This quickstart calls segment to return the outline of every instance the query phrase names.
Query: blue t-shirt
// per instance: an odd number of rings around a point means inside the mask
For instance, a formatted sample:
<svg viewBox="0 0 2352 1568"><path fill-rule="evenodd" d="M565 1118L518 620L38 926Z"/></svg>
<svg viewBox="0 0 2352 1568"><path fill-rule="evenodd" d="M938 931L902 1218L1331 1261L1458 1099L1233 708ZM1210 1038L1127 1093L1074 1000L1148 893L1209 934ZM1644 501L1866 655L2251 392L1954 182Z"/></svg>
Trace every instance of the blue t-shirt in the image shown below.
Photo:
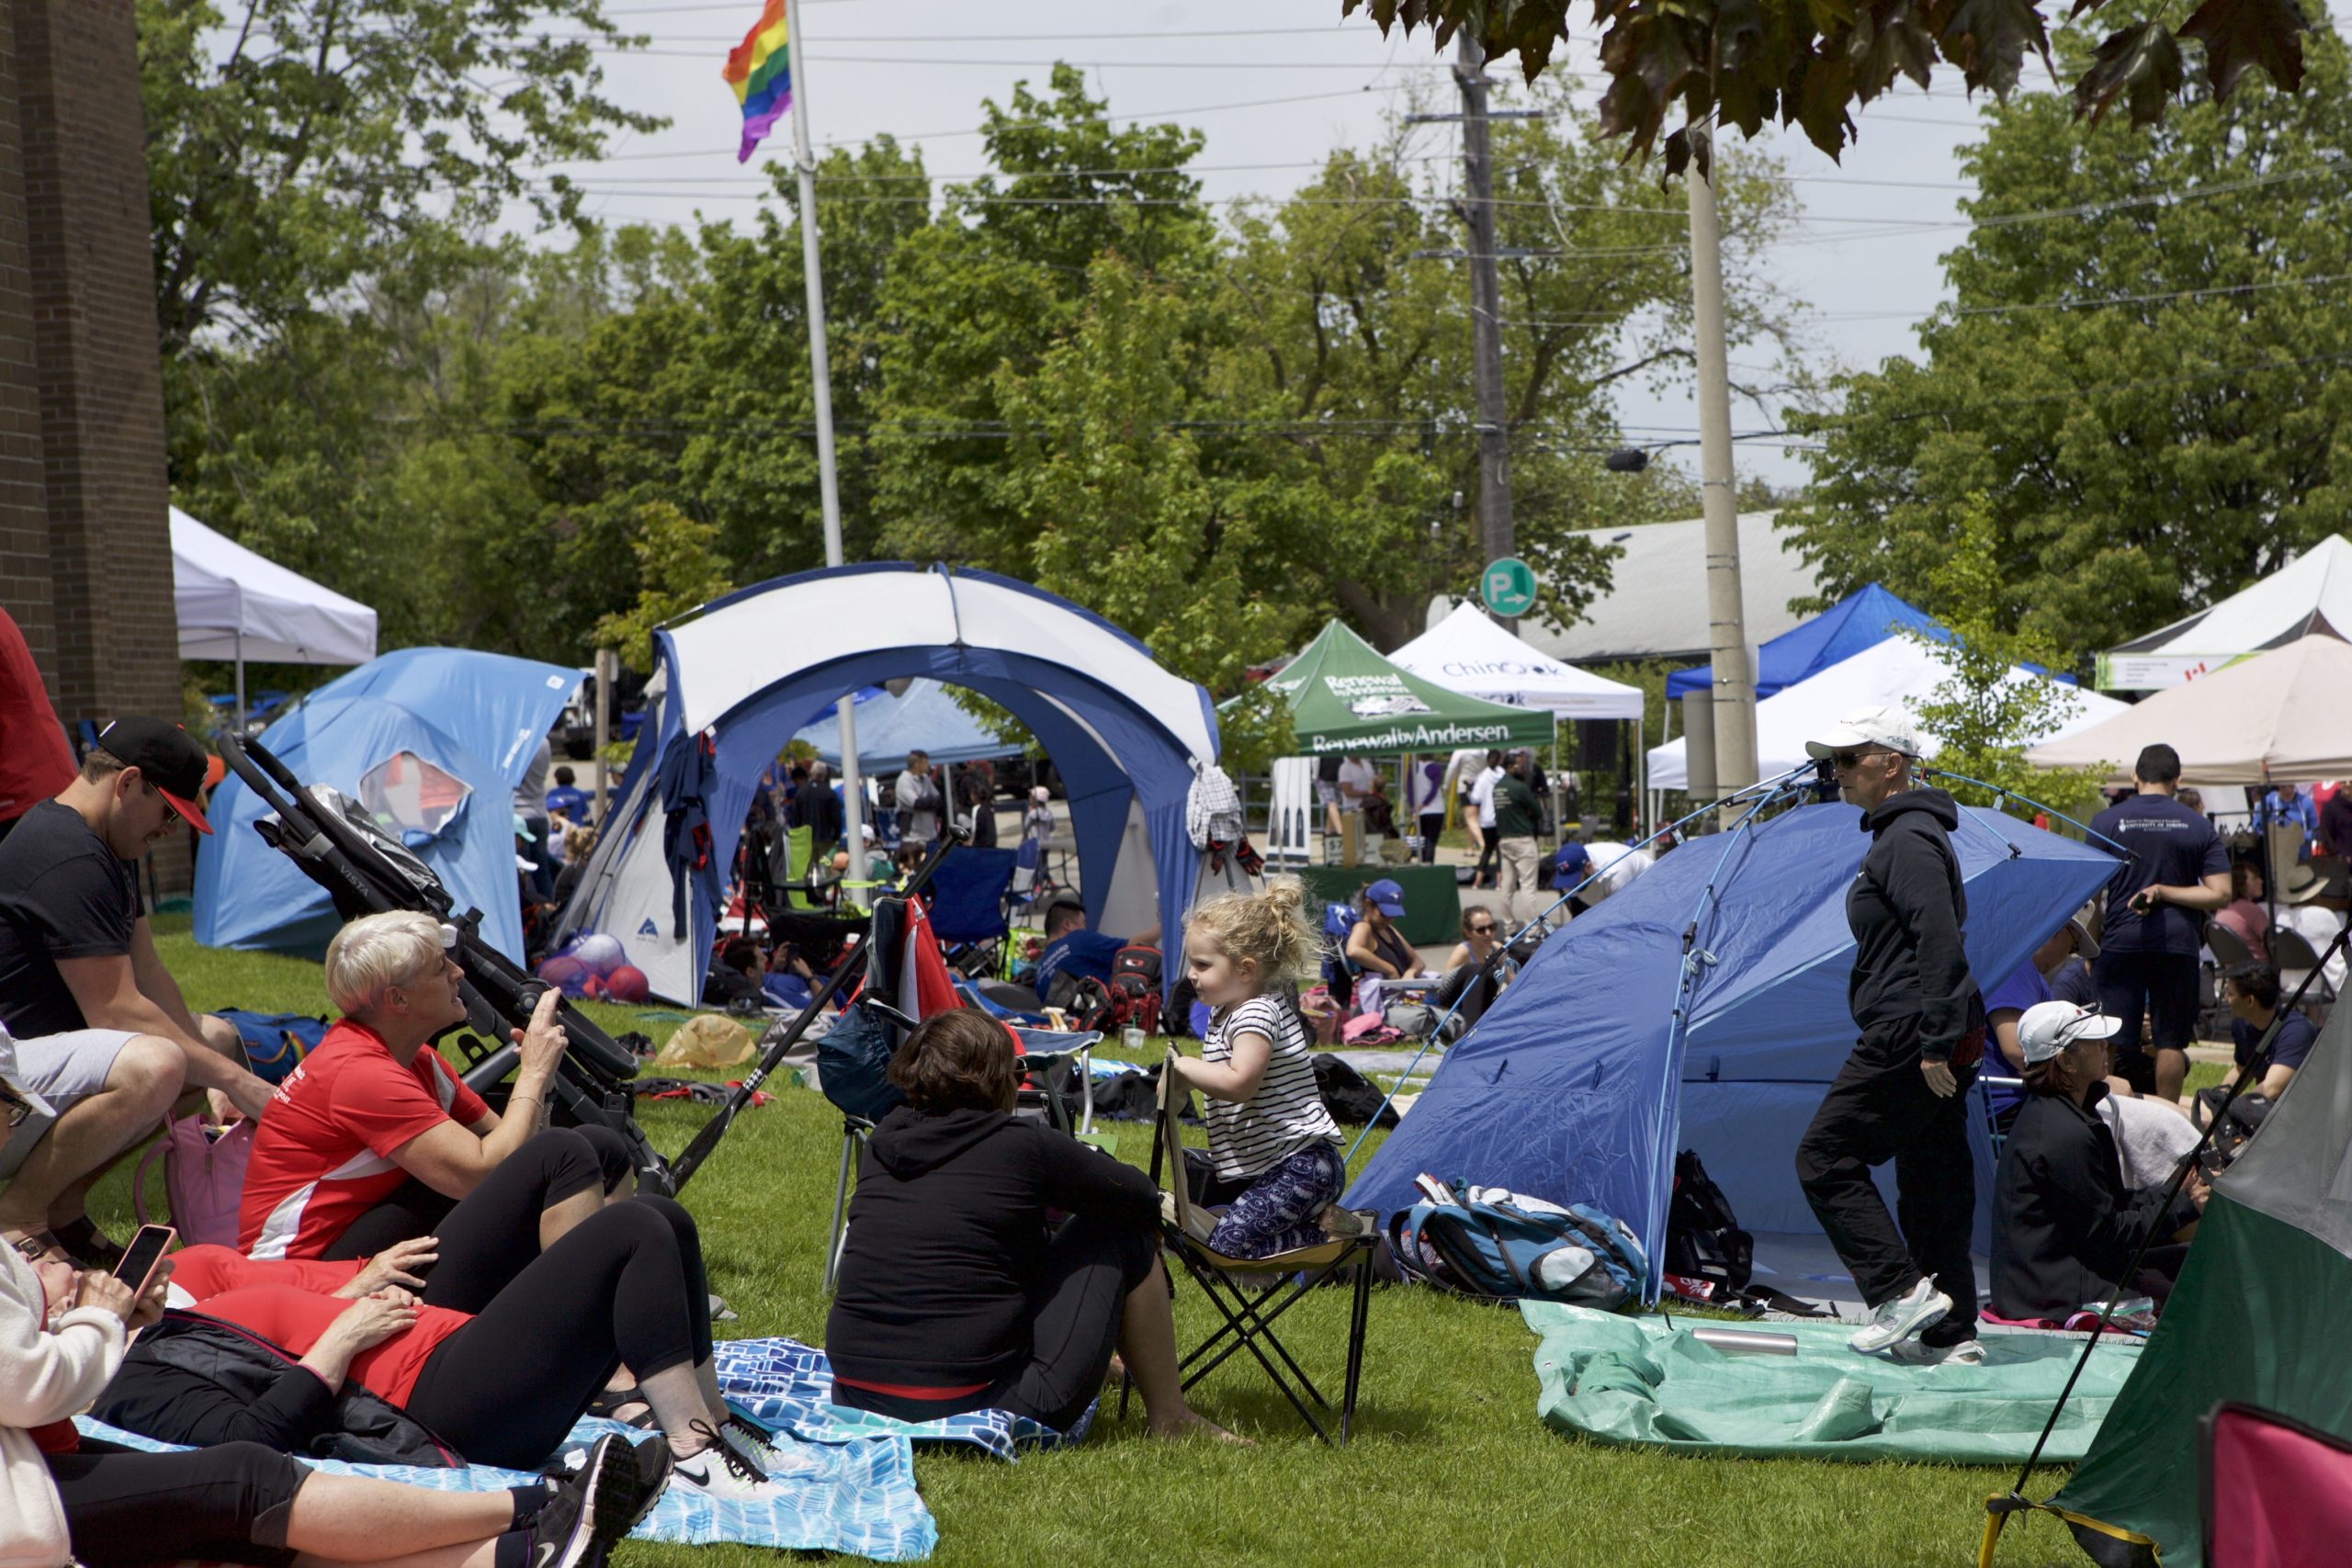
<svg viewBox="0 0 2352 1568"><path fill-rule="evenodd" d="M1986 1015L2007 1010L2021 1013L2037 1003L2055 999L2044 977L2030 961L2022 964L1983 998ZM1989 1109L1997 1115L2007 1115L2012 1108L2023 1103L2024 1090L2007 1083L1988 1081L1993 1077L2015 1079L2019 1071L1994 1048L1987 1049L1985 1096Z"/></svg>
<svg viewBox="0 0 2352 1568"><path fill-rule="evenodd" d="M1091 977L1107 983L1112 976L1114 963L1119 951L1128 944L1123 938L1082 929L1069 931L1048 942L1041 953L1036 968L1035 989L1043 997L1060 973L1074 977Z"/></svg>
<svg viewBox="0 0 2352 1568"><path fill-rule="evenodd" d="M2189 886L2200 883L2205 876L2228 871L2227 854L2210 821L2168 796L2143 793L2098 815L2091 825L2096 832L2124 846L2130 854L2108 884L2108 907L2101 949L2120 953L2157 953L2195 956L2200 942L2199 927L2191 910L2163 903L2144 917L2129 908L2131 896L2150 886Z"/></svg>
<svg viewBox="0 0 2352 1568"><path fill-rule="evenodd" d="M2267 1066L2283 1066L2300 1069L2315 1043L2315 1028L2300 1011L2285 1014L2268 1054ZM2231 1025L2235 1064L2242 1068L2254 1060L2264 1031L2245 1020L2233 1018Z"/></svg>
<svg viewBox="0 0 2352 1568"><path fill-rule="evenodd" d="M571 785L559 785L549 791L545 798L546 808L551 814L561 814L576 824L584 822L588 799L585 793Z"/></svg>

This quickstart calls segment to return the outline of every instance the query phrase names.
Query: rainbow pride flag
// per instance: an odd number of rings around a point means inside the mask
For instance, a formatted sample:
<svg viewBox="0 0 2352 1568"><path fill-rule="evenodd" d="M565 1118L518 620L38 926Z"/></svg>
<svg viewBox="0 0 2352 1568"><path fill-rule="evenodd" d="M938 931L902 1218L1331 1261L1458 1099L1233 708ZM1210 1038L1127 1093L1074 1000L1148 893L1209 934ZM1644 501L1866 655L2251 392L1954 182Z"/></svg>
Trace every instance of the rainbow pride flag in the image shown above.
<svg viewBox="0 0 2352 1568"><path fill-rule="evenodd" d="M739 163L745 162L791 106L791 71L785 0L766 0L761 17L729 56L722 74L741 105L742 122Z"/></svg>

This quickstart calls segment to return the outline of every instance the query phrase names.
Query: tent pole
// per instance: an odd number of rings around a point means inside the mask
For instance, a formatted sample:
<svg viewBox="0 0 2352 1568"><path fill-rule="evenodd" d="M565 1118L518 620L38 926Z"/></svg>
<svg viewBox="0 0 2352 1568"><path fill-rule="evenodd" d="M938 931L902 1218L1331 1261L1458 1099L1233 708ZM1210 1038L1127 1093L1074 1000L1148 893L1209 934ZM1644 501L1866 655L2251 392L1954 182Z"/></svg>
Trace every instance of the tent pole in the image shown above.
<svg viewBox="0 0 2352 1568"><path fill-rule="evenodd" d="M234 718L235 732L242 739L246 720L246 702L244 660L242 645L242 624L234 631L235 692ZM239 619L242 623L242 590L240 590Z"/></svg>
<svg viewBox="0 0 2352 1568"><path fill-rule="evenodd" d="M791 92L795 157L803 253L826 566L836 570L844 564L830 385L829 358L814 184L815 163L808 123L805 11L797 6L792 17ZM844 694L836 705L842 756L844 841L851 858L850 873L842 885L854 907L868 906L862 829L864 814L863 784L856 740L853 694Z"/></svg>

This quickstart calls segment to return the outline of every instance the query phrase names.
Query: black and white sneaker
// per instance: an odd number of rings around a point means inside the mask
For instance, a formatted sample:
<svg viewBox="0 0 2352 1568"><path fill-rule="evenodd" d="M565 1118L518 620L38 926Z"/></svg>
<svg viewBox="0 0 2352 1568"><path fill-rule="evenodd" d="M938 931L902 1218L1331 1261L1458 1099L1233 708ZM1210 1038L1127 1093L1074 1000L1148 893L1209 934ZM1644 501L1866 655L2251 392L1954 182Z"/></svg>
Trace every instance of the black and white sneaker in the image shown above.
<svg viewBox="0 0 2352 1568"><path fill-rule="evenodd" d="M596 1440L577 1473L565 1483L533 1519L530 1526L528 1568L602 1568L609 1545L628 1533L650 1505L638 1456L624 1439L610 1434Z"/></svg>
<svg viewBox="0 0 2352 1568"><path fill-rule="evenodd" d="M765 1479L779 1466L780 1457L768 1432L745 1417L730 1410L719 1430L719 1439Z"/></svg>
<svg viewBox="0 0 2352 1568"><path fill-rule="evenodd" d="M766 1480L764 1471L743 1455L704 1420L691 1422L689 1430L707 1445L697 1453L672 1458L671 1483L713 1498L750 1502L769 1500L776 1495Z"/></svg>

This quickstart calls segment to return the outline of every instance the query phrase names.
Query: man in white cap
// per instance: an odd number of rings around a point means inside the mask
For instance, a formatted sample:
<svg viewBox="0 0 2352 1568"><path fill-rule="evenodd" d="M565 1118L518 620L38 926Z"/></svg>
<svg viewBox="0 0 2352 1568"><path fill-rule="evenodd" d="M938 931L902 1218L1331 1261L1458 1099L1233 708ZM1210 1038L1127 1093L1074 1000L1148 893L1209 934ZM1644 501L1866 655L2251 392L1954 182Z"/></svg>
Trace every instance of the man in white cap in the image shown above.
<svg viewBox="0 0 2352 1568"><path fill-rule="evenodd" d="M1960 818L1950 795L1915 783L1920 744L1908 719L1896 708L1850 712L1807 750L1832 763L1843 799L1863 809L1860 826L1873 840L1847 895L1846 913L1857 944L1848 997L1860 1036L1798 1146L1796 1171L1814 1212L1871 1310L1871 1318L1849 1342L1857 1352L1890 1351L1907 1360L1977 1362L1976 1295L1970 1250L1973 1190L1965 1095L1983 1055L1986 1018L1962 945L1966 904L1960 865L1948 836ZM1870 1172L1894 1161L1901 1224L1889 1213Z"/></svg>
<svg viewBox="0 0 2352 1568"><path fill-rule="evenodd" d="M2120 1019L2052 999L2027 1009L2018 1028L2029 1094L2007 1139L1996 1185L1992 1233L1991 1291L1994 1310L2009 1319L2061 1321L2083 1307L2100 1307L2115 1292L2136 1253L2142 1256L2132 1289L2162 1296L2177 1272L2188 1247L2172 1239L2200 1214L2208 1188L2195 1174L2177 1198L2166 1203L2167 1181L2135 1190L2125 1186L2114 1134L2098 1108L2109 1094L2109 1039L2119 1032Z"/></svg>

